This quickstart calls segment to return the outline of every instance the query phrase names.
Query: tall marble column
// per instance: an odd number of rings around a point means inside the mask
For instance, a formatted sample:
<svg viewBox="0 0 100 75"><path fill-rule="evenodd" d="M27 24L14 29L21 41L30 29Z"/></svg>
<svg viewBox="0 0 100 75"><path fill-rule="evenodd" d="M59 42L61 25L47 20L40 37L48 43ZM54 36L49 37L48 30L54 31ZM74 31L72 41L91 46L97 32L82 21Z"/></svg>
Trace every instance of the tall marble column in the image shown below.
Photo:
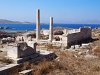
<svg viewBox="0 0 100 75"><path fill-rule="evenodd" d="M39 8L36 12L36 40L37 42L40 38L40 12Z"/></svg>
<svg viewBox="0 0 100 75"><path fill-rule="evenodd" d="M50 17L50 26L49 33L50 31L49 38L50 42L52 42L53 38L53 17Z"/></svg>

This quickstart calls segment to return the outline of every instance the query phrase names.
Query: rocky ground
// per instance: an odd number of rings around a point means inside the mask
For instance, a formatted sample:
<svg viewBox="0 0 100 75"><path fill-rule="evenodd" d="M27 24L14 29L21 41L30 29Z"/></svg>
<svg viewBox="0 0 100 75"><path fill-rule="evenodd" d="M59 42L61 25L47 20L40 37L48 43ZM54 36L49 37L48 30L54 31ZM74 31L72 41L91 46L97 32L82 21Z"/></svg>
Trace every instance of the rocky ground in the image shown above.
<svg viewBox="0 0 100 75"><path fill-rule="evenodd" d="M19 69L12 71L10 75L19 75L18 72L19 71L27 69L33 69L32 73L34 74L32 75L100 75L100 29L97 29L93 30L93 39L97 39L93 41L89 43L89 44L82 48L70 49L63 49L60 47L58 47L50 45L47 45L43 46L45 45L41 46L43 45L38 45L38 48L44 49L44 48L51 51L54 51L57 56L58 56L55 60L51 61L47 60L43 60L42 62L33 64L26 63ZM1 56L2 51L0 54Z"/></svg>

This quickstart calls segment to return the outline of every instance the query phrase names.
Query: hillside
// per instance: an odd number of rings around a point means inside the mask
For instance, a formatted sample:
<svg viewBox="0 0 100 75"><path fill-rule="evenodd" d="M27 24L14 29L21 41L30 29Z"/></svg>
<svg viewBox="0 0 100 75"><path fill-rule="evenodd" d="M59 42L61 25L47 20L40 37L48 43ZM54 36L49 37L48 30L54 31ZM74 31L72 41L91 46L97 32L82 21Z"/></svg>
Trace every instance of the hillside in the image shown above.
<svg viewBox="0 0 100 75"><path fill-rule="evenodd" d="M0 24L30 24L30 22L23 22L17 21L13 21L2 19L0 19Z"/></svg>

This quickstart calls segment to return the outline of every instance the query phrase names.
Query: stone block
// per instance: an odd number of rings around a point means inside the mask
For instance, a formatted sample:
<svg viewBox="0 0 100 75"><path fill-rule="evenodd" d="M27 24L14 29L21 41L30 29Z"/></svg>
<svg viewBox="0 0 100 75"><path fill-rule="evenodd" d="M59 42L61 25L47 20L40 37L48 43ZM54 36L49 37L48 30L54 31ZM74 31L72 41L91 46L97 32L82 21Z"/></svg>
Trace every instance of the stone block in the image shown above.
<svg viewBox="0 0 100 75"><path fill-rule="evenodd" d="M32 69L28 70L25 70L18 73L21 75L32 75Z"/></svg>
<svg viewBox="0 0 100 75"><path fill-rule="evenodd" d="M28 43L22 42L14 45L9 45L8 48L7 53L7 57L9 57L13 59L21 58L29 56L35 53L37 51L35 50L31 47L26 44Z"/></svg>
<svg viewBox="0 0 100 75"><path fill-rule="evenodd" d="M35 51L36 49L36 42L32 41L29 41L27 42L28 46L32 47Z"/></svg>

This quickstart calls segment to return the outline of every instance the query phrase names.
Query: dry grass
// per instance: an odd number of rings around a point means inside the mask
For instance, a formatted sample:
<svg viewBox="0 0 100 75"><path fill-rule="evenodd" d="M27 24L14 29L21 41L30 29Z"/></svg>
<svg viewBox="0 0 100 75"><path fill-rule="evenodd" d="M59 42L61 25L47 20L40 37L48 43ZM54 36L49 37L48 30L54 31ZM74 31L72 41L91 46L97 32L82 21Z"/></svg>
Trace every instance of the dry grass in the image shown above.
<svg viewBox="0 0 100 75"><path fill-rule="evenodd" d="M57 60L51 61L47 61L45 60L40 63L36 64L31 64L31 68L33 69L33 75L90 75L88 74L92 75L92 73L95 75L99 75L100 71L100 66L98 62L100 62L100 61L96 60L92 59L94 60L88 60L76 58L74 57L73 53L69 52L60 52L59 57ZM26 66L30 66L26 64L25 66L28 67Z"/></svg>
<svg viewBox="0 0 100 75"><path fill-rule="evenodd" d="M28 63L23 64L21 68L12 72L14 73L11 75L18 75L18 72L28 69L33 69L32 73L34 74L32 75L100 75L100 60L96 59L87 60L84 58L77 58L74 56L75 54L74 52L70 52L66 51L67 52L60 52L59 54L59 58L55 59L57 60L50 61L44 60L41 62L36 64L32 64ZM14 74L15 73L17 74Z"/></svg>
<svg viewBox="0 0 100 75"><path fill-rule="evenodd" d="M44 61L42 62L37 65L33 65L32 63L31 67L33 70L33 75L42 75L48 73L49 69L50 71L51 63L53 63L48 61Z"/></svg>

